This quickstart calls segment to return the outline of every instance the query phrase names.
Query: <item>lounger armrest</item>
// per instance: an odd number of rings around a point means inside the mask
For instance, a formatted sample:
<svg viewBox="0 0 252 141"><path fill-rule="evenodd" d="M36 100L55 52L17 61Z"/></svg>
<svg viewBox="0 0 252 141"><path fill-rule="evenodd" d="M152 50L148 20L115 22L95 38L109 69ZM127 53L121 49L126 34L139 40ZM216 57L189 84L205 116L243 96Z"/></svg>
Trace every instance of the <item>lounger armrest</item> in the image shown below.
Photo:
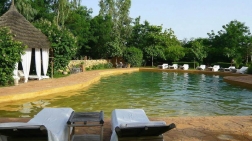
<svg viewBox="0 0 252 141"><path fill-rule="evenodd" d="M146 127L146 126L150 127L159 126L166 125L166 122L162 121L150 121L148 122L136 122L124 123L120 124L119 128L120 126L120 128L131 127Z"/></svg>
<svg viewBox="0 0 252 141"><path fill-rule="evenodd" d="M47 130L45 126L43 125L29 125L25 126L26 125L22 126L16 126L4 127L0 127L0 135L15 137L24 137L28 135L24 133L28 133L30 137L37 137L42 136L47 137Z"/></svg>
<svg viewBox="0 0 252 141"><path fill-rule="evenodd" d="M104 124L104 119L103 121L104 117L104 113L105 112L101 111L99 116L100 124Z"/></svg>
<svg viewBox="0 0 252 141"><path fill-rule="evenodd" d="M150 136L157 136L161 135L166 132L176 127L177 126L173 123L169 125L150 126L146 126L132 127L121 127L117 126L115 129L116 134L117 132L118 137L133 137Z"/></svg>
<svg viewBox="0 0 252 141"><path fill-rule="evenodd" d="M74 115L74 111L73 110L67 122L68 126L69 125L71 124L71 120Z"/></svg>

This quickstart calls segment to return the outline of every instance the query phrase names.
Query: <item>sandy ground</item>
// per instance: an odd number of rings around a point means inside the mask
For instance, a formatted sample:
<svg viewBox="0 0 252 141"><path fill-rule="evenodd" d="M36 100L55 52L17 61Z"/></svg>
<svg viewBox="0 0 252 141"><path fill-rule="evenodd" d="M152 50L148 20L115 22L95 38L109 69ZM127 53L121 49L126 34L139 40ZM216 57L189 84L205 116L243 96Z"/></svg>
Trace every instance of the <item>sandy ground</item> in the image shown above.
<svg viewBox="0 0 252 141"><path fill-rule="evenodd" d="M218 116L216 117L180 117L150 118L150 120L161 120L166 121L167 124L174 123L176 124L176 128L164 134L164 140L181 141L252 141L252 116ZM35 96L46 96L52 94L56 92L61 92L69 90L78 89L86 87L95 82L99 80L101 76L115 74L128 73L140 70L138 69L115 69L111 70L92 71L75 74L69 76L64 78L56 79L50 79L38 81L31 81L27 83L21 83L17 86L7 87L0 87L0 104L2 103L9 102L15 100L19 100L27 98L31 98ZM225 79L228 83L232 83L236 85L241 85L252 89L252 75L240 75L228 73L218 72L214 74L226 75ZM104 126L104 141L109 141L111 134L111 128L110 119L106 119ZM26 122L30 119L26 118L0 118L0 123L5 122ZM195 73L212 73L214 72L200 71L190 71L190 70L186 72ZM77 129L77 133L83 134L89 131L81 129ZM144 71L165 71L158 69L144 69Z"/></svg>
<svg viewBox="0 0 252 141"><path fill-rule="evenodd" d="M164 134L164 140L167 141L252 141L252 116L221 116L219 117L178 117L156 118L150 118L150 120L156 120L154 121L161 120L166 121L167 124L174 123L176 124L176 128L169 131ZM109 141L111 136L111 126L110 119L105 119L104 130L104 141ZM100 129L93 129L79 128L75 130L77 134L99 134ZM0 118L0 122L26 122L30 119L26 118Z"/></svg>

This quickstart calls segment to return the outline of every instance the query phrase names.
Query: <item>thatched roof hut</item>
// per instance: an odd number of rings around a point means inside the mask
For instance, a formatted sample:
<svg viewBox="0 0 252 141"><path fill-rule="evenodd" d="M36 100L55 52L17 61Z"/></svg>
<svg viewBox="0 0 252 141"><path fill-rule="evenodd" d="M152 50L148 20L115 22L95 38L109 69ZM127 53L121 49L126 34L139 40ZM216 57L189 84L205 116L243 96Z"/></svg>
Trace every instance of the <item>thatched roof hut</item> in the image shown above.
<svg viewBox="0 0 252 141"><path fill-rule="evenodd" d="M11 30L16 36L15 35L15 40L21 41L22 42L30 48L50 48L50 44L48 39L41 31L36 28L28 21L26 19L23 15L18 12L14 4L14 0L13 0L10 9L4 14L0 17L0 27L9 27Z"/></svg>
<svg viewBox="0 0 252 141"><path fill-rule="evenodd" d="M47 76L47 72L49 63L49 52L50 44L48 38L39 30L33 26L30 22L26 20L24 16L18 12L14 4L14 0L12 0L12 4L9 10L4 14L0 17L0 27L9 27L12 33L16 35L14 39L23 43L29 47L25 49L25 54L21 54L23 74L24 78L24 82L28 82L28 78L36 79L40 80L46 78L50 78ZM30 75L30 69L31 65L32 53L35 58L34 57L36 71L36 75ZM18 69L19 64L17 61L13 74L14 74L13 78L19 80L20 77ZM42 77L41 70L42 68L43 70L44 75Z"/></svg>

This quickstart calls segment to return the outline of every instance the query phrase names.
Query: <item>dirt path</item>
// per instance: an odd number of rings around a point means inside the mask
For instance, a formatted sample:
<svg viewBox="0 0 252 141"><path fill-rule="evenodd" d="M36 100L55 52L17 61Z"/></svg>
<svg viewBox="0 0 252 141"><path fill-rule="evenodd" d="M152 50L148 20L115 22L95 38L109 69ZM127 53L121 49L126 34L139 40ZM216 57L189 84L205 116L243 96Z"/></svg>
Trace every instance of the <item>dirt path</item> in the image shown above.
<svg viewBox="0 0 252 141"><path fill-rule="evenodd" d="M176 128L169 131L164 134L165 141L252 141L252 116L221 116L217 117L177 117L155 118L150 118L150 120L156 120L154 121L161 120L166 121L167 124L174 123L176 124ZM104 141L109 141L111 136L111 126L110 119L106 119L104 126ZM30 119L26 118L0 118L0 122L26 122ZM83 130L83 128L78 128L76 131L77 134L82 134L89 133L90 130ZM100 129L92 129L92 133L99 133Z"/></svg>

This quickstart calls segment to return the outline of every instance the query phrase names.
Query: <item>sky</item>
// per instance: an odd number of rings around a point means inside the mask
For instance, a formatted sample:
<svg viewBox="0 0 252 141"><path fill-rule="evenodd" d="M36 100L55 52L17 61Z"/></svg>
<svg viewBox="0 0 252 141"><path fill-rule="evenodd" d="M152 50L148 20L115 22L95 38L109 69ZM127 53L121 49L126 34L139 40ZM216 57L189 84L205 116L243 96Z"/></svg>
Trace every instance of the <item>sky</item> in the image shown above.
<svg viewBox="0 0 252 141"><path fill-rule="evenodd" d="M208 37L207 33L210 33L212 29L216 33L221 30L223 25L227 24L233 20L237 20L243 23L250 28L251 33L252 31L252 0L131 0L130 17L135 19L140 15L142 24L146 19L151 25L162 25L163 29L167 29L171 28L179 40L195 38L206 38ZM81 5L88 8L92 8L93 12L92 16L98 15L100 8L98 4L100 0L82 0Z"/></svg>

